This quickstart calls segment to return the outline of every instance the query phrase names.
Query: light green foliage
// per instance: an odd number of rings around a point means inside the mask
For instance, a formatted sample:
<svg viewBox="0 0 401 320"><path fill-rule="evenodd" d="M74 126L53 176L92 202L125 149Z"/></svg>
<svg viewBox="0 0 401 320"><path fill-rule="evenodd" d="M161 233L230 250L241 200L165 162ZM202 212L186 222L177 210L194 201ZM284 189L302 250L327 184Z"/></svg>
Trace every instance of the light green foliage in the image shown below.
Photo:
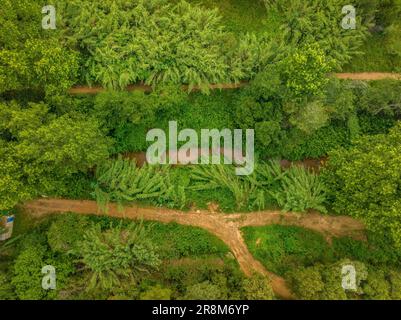
<svg viewBox="0 0 401 320"><path fill-rule="evenodd" d="M284 34L285 42L295 47L300 47L310 44L318 44L327 57L332 58L335 63L335 66L338 70L354 56L360 53L359 48L363 43L366 36L366 20L363 24L360 18L364 15L360 12L357 16L357 26L355 30L346 30L342 28L341 22L344 17L341 10L342 7L350 4L345 0L313 0L309 1L297 0L291 1L279 0L274 2L283 16L284 23L280 31Z"/></svg>
<svg viewBox="0 0 401 320"><path fill-rule="evenodd" d="M332 264L320 265L320 264L305 268L304 267L290 271L287 275L294 291L298 298L308 300L344 300L351 299L364 294L364 285L365 281L368 277L368 273L366 267L358 261L342 260ZM356 271L356 291L349 290L345 291L342 286L342 267L346 265L353 265Z"/></svg>
<svg viewBox="0 0 401 320"><path fill-rule="evenodd" d="M391 287L389 282L386 279L386 273L382 270L370 270L366 282L363 286L363 291L367 299L374 300L387 300L391 299L390 294Z"/></svg>
<svg viewBox="0 0 401 320"><path fill-rule="evenodd" d="M388 277L391 284L391 299L398 300L400 300L401 298L401 275L400 271L390 271Z"/></svg>
<svg viewBox="0 0 401 320"><path fill-rule="evenodd" d="M224 299L224 294L218 286L209 282L210 281L206 281L201 283L193 285L187 288L186 295L182 298L185 300L219 300Z"/></svg>
<svg viewBox="0 0 401 320"><path fill-rule="evenodd" d="M304 168L293 166L288 170L286 175L283 178L281 184L282 189L279 192L273 193L279 205L286 211L291 211L304 212L311 208L326 213L327 211L324 205L326 198L325 193L326 191L323 182L318 175Z"/></svg>
<svg viewBox="0 0 401 320"><path fill-rule="evenodd" d="M12 300L16 298L14 291L14 289L11 283L9 275L6 272L0 271L0 301L3 300Z"/></svg>
<svg viewBox="0 0 401 320"><path fill-rule="evenodd" d="M141 293L139 299L142 300L170 300L171 298L172 290L168 289L169 288L164 288L159 285L156 285L151 287L145 291Z"/></svg>
<svg viewBox="0 0 401 320"><path fill-rule="evenodd" d="M303 47L298 48L291 53L287 58L280 62L282 70L282 74L285 80L285 84L291 95L295 97L304 97L321 95L323 93L323 89L329 80L327 75L332 69L333 61L327 58L323 50L316 44L308 44Z"/></svg>
<svg viewBox="0 0 401 320"><path fill-rule="evenodd" d="M7 14L1 14L0 23L3 27L0 33L0 93L10 90L20 90L28 87L33 89L44 88L49 95L62 92L69 88L73 83L77 75L78 67L78 54L64 47L58 40L58 32L53 30L43 30L41 22L42 18L41 9L44 4L39 1L21 0L16 5L14 1L7 0L2 1L2 10Z"/></svg>
<svg viewBox="0 0 401 320"><path fill-rule="evenodd" d="M251 277L244 280L243 285L244 290L246 299L251 300L272 300L275 298L274 293L271 286L270 280L265 276L258 274L256 274Z"/></svg>
<svg viewBox="0 0 401 320"><path fill-rule="evenodd" d="M329 119L329 115L328 108L323 105L323 101L319 100L308 101L305 100L301 102L290 102L285 105L284 110L290 115L289 120L292 125L307 134L311 134L317 130L325 126Z"/></svg>
<svg viewBox="0 0 401 320"><path fill-rule="evenodd" d="M77 116L71 117L66 115L58 118L48 112L48 106L44 104L37 104L31 103L26 107L13 102L0 104L0 169L2 173L2 179L0 183L2 198L0 206L6 209L40 192L44 193L63 188L63 180L76 173L83 172L108 155L109 140L103 137L98 127L97 122Z"/></svg>
<svg viewBox="0 0 401 320"><path fill-rule="evenodd" d="M167 197L171 186L167 185L166 177L169 170L169 166L158 166L146 164L141 168L136 165L135 161L127 160L120 158L116 160L108 160L97 167L96 174L97 182L95 186L94 195L97 200L100 207L106 210L110 201L116 201L121 207L124 203L141 200L153 200L162 198L163 196Z"/></svg>
<svg viewBox="0 0 401 320"><path fill-rule="evenodd" d="M25 246L19 254L15 261L13 268L13 275L11 283L15 288L15 292L20 300L30 300L51 299L56 297L58 290L62 289L68 276L73 271L71 261L63 259L54 259L50 254L45 245L32 243ZM55 266L57 279L57 290L44 290L42 287L42 277L43 279L42 268L47 265Z"/></svg>
<svg viewBox="0 0 401 320"><path fill-rule="evenodd" d="M221 165L209 165L207 166L197 166L193 167L191 177L194 183L190 188L193 190L207 190L221 188L227 188L233 195L235 199L238 210L245 207L249 204L250 199L255 192L255 186L246 179L242 179L240 176L236 176L233 166Z"/></svg>
<svg viewBox="0 0 401 320"><path fill-rule="evenodd" d="M136 278L138 273L156 269L159 265L160 261L153 245L149 240L147 233L150 232L141 224L139 225L130 225L127 229L122 229L121 225L104 231L102 231L99 225L95 225L86 231L82 240L79 244L76 253L82 257L80 261L91 271L88 290L99 288L104 290L108 290L115 286L119 286L121 278Z"/></svg>
<svg viewBox="0 0 401 320"><path fill-rule="evenodd" d="M277 161L272 161L268 163L260 163L256 165L253 174L246 176L236 176L233 166L221 165L198 166L192 168L190 189L195 190L211 190L220 188L229 190L232 194L236 202L237 209L252 208L264 209L268 203L277 202L278 205L286 211L295 211L304 212L310 209L319 210L326 213L326 209L323 204L325 201L325 189L323 183L317 175L303 168L293 167L287 171L283 171Z"/></svg>
<svg viewBox="0 0 401 320"><path fill-rule="evenodd" d="M367 136L359 139L350 150L341 149L331 153L328 167L325 173L326 184L330 191L336 211L350 215L358 218L362 218L369 228L377 232L387 233L399 247L400 242L401 226L400 216L401 212L400 195L401 168L399 164L401 160L400 156L401 152L401 124L399 123L386 135Z"/></svg>
<svg viewBox="0 0 401 320"><path fill-rule="evenodd" d="M189 90L195 85L199 85L203 90L208 91L207 84L234 81L244 78L258 70L266 61L268 54L268 45L249 35L238 43L232 34L226 32L222 26L220 17L217 10L210 10L182 1L173 4L163 0L154 0L150 1L138 0L128 2L123 0L115 1L59 1L62 26L66 28L66 35L71 41L71 45L80 46L87 55L87 60L85 64L86 78L89 82L99 82L104 86L110 88L122 88L129 84L142 81L152 85L162 84L189 84Z"/></svg>

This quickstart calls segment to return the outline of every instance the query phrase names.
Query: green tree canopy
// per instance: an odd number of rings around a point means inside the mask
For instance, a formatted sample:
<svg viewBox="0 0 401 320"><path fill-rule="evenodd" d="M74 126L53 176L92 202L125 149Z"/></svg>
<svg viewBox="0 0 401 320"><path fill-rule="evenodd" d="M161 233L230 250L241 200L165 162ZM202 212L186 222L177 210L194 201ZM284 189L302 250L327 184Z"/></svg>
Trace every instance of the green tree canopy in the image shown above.
<svg viewBox="0 0 401 320"><path fill-rule="evenodd" d="M361 137L349 150L341 149L330 153L328 167L325 173L327 185L330 191L335 210L340 213L350 215L364 220L368 227L375 231L389 234L397 245L401 246L401 128L400 121L388 134Z"/></svg>

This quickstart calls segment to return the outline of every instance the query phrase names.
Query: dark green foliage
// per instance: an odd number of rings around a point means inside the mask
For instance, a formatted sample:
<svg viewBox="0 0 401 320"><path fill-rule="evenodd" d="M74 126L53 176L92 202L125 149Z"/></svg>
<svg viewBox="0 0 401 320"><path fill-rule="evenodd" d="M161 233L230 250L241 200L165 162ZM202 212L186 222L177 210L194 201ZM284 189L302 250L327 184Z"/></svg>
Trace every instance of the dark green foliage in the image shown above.
<svg viewBox="0 0 401 320"><path fill-rule="evenodd" d="M397 115L398 117L401 113L401 94L400 96L401 85L399 81L393 80L382 80L384 81L371 82L369 83L360 99L361 109L374 115L383 115L392 116Z"/></svg>
<svg viewBox="0 0 401 320"><path fill-rule="evenodd" d="M52 222L47 233L47 240L50 247L54 252L67 253L73 250L77 250L77 244L83 237L85 231L88 226L88 220L84 217L72 214L64 214L66 215L59 216Z"/></svg>
<svg viewBox="0 0 401 320"><path fill-rule="evenodd" d="M362 218L371 230L388 235L393 239L396 245L400 245L400 215L401 211L400 200L400 186L401 176L400 158L401 150L400 140L401 125L399 123L386 135L366 136L356 141L353 147L348 150L340 149L331 153L328 166L324 176L335 210L358 218Z"/></svg>
<svg viewBox="0 0 401 320"><path fill-rule="evenodd" d="M190 298L189 293L194 296L200 294L201 289L205 289L209 297L212 295L219 299L242 299L243 273L238 269L238 265L226 260L207 259L203 260L198 258L193 260L184 260L175 264L167 265L163 273L165 281L171 284L177 294L172 298L181 299ZM201 296L196 299L204 299Z"/></svg>
<svg viewBox="0 0 401 320"><path fill-rule="evenodd" d="M153 243L155 243L159 249L161 258L174 259L185 257L193 257L209 255L213 255L224 256L228 251L227 246L219 239L211 235L206 231L202 229L193 227L189 228L183 227L174 223L169 224L154 224L152 227L152 232L149 236Z"/></svg>
<svg viewBox="0 0 401 320"><path fill-rule="evenodd" d="M390 239L385 235L379 235L368 231L368 243L364 242L345 237L346 238L334 238L333 241L332 248L336 257L340 258L342 257L360 261L372 265L378 266L382 265L393 266L397 266L401 261L401 251L395 248L391 239Z"/></svg>
<svg viewBox="0 0 401 320"><path fill-rule="evenodd" d="M301 142L293 147L292 150L290 148L283 150L283 154L286 159L293 160L301 160L307 158L318 158L326 156L331 151L341 146L346 148L350 143L348 128L344 125L338 122L319 129L310 135L302 138Z"/></svg>
<svg viewBox="0 0 401 320"><path fill-rule="evenodd" d="M282 226L276 225L271 226L257 227L248 227L242 228L245 240L250 250L255 257L263 263L268 270L275 272L279 274L283 274L290 269L299 266L309 266L321 262L331 261L332 255L329 249L329 246L323 236L318 233L297 227Z"/></svg>
<svg viewBox="0 0 401 320"><path fill-rule="evenodd" d="M11 283L11 278L9 274L3 271L0 271L0 301L3 300L12 300L16 298L16 296L14 292L14 289Z"/></svg>

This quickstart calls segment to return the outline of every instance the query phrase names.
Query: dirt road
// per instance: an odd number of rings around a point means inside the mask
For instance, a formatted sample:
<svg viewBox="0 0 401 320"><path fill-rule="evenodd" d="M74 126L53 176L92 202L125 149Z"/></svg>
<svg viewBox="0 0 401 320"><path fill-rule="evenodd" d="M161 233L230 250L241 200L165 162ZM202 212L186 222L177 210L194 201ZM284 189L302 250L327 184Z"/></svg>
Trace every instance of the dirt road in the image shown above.
<svg viewBox="0 0 401 320"><path fill-rule="evenodd" d="M401 74L395 73L371 72L363 72L359 73L338 73L334 74L337 78L341 79L360 80L375 80L392 79L401 80ZM87 86L75 86L69 90L69 94L97 94L106 90L100 86L95 86L91 87ZM234 89L243 87L247 85L249 81L242 81L237 83L215 84L210 84L208 88L212 90L219 89ZM128 91L137 91L150 92L154 89L151 86L140 83L127 86L125 90ZM198 86L193 86L192 91L198 91L202 88ZM182 89L185 91L188 91L188 85L182 85Z"/></svg>
<svg viewBox="0 0 401 320"><path fill-rule="evenodd" d="M142 207L136 206L126 207L123 212L117 210L116 205L110 205L108 214L112 217L132 219L140 219L163 222L176 222L183 225L194 226L204 228L224 241L232 251L244 273L248 276L255 272L268 275L271 279L273 289L278 296L285 299L290 299L294 298L284 279L266 270L262 264L252 256L245 243L239 228L246 226L259 226L273 224L293 225L308 228L323 233L329 239L334 236L349 236L359 239L364 238L364 226L359 222L348 217L336 216L338 217L326 216L315 213L302 215L294 213L285 213L273 211L266 211L241 214L224 214L198 210L187 212L178 211L164 208ZM53 213L73 212L81 214L91 214L102 215L95 201L87 201L52 199L40 199L26 204L24 208L36 217Z"/></svg>

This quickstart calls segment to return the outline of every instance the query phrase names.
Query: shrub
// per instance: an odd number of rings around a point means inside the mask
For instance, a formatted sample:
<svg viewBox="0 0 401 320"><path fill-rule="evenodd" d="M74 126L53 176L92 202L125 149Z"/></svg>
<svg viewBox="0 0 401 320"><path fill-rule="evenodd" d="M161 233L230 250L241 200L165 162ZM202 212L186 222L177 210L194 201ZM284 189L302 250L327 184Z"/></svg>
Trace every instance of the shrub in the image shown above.
<svg viewBox="0 0 401 320"><path fill-rule="evenodd" d="M390 300L390 292L391 288L390 283L386 279L384 271L380 270L369 270L368 276L366 282L363 286L363 290L365 298L372 300Z"/></svg>
<svg viewBox="0 0 401 320"><path fill-rule="evenodd" d="M187 288L186 295L182 298L185 300L219 300L224 299L224 296L219 287L207 281L201 283L193 285Z"/></svg>
<svg viewBox="0 0 401 320"><path fill-rule="evenodd" d="M95 225L85 232L83 240L79 242L76 254L82 257L81 261L91 272L91 276L89 281L88 290L96 288L100 288L104 290L108 290L115 286L119 286L121 277L130 278L135 277L138 273L154 269L159 266L160 261L153 245L149 240L147 234L149 231L142 225L131 225L126 229L122 229L121 225L102 232L99 225Z"/></svg>
<svg viewBox="0 0 401 320"><path fill-rule="evenodd" d="M157 223L151 226L153 231L149 236L154 244L158 246L161 258L174 259L185 257L198 257L208 255L217 255L223 257L228 251L228 247L219 239L205 230L195 227L182 226L175 223L163 224Z"/></svg>
<svg viewBox="0 0 401 320"><path fill-rule="evenodd" d="M66 214L58 217L52 222L47 232L47 237L48 243L51 249L55 252L66 253L72 250L77 249L77 243L82 240L84 232L88 226L88 222L86 218L75 214Z"/></svg>
<svg viewBox="0 0 401 320"><path fill-rule="evenodd" d="M88 59L84 65L88 82L100 82L103 86L111 88L122 88L131 83L142 81L152 85L163 84L188 84L190 90L194 85L198 85L207 92L209 83L219 83L244 78L265 64L268 50L258 42L258 39L248 36L237 42L233 35L224 31L217 10L210 10L182 1L173 3L163 0L154 0L150 1L138 0L132 2L107 0L103 1L59 1L61 20L60 24L67 30L64 36L71 41L71 45L81 47Z"/></svg>
<svg viewBox="0 0 401 320"><path fill-rule="evenodd" d="M273 300L275 296L271 286L270 280L266 277L262 275L258 274L244 280L243 285L244 290L245 294L245 298L249 300Z"/></svg>
<svg viewBox="0 0 401 320"><path fill-rule="evenodd" d="M41 13L41 3L37 1L21 0L18 5L9 0L2 1L3 10L8 14L3 14L0 20L1 25L5 27L1 29L0 40L0 93L11 90L23 90L27 88L45 90L49 97L56 94L65 92L75 81L78 73L78 53L65 47L62 41L58 41L58 33L53 31L49 32L44 31L41 27L41 20L43 16Z"/></svg>
<svg viewBox="0 0 401 320"><path fill-rule="evenodd" d="M325 193L325 187L322 181L317 174L308 171L307 169L294 166L289 169L288 174L283 176L281 183L282 190L274 193L274 196L280 206L286 211L304 212L309 209L314 209L326 213L328 212L324 205L326 200Z"/></svg>
<svg viewBox="0 0 401 320"><path fill-rule="evenodd" d="M400 139L401 125L397 124L387 135L366 136L356 141L353 147L348 150L342 149L331 152L328 165L323 176L334 204L334 209L338 212L345 213L354 217L362 218L371 230L383 233L387 231L398 246L400 239L400 215L401 211L399 185L401 172L400 167Z"/></svg>
<svg viewBox="0 0 401 320"><path fill-rule="evenodd" d="M63 258L56 258L49 255L47 248L43 245L37 244L33 244L25 247L19 254L15 261L13 268L13 276L11 282L19 299L26 300L33 300L52 299L56 297L58 290L62 289L65 284L68 275L72 273L73 269L70 260ZM42 288L42 279L44 275L41 273L42 269L45 265L51 265L55 267L56 271L56 280L57 290L49 290L47 291Z"/></svg>
<svg viewBox="0 0 401 320"><path fill-rule="evenodd" d="M151 287L145 291L141 293L139 299L142 300L170 300L172 291L170 289L161 287L160 285L156 285Z"/></svg>
<svg viewBox="0 0 401 320"><path fill-rule="evenodd" d="M306 2L299 0L289 2L280 0L276 1L276 5L283 17L284 22L281 29L285 42L295 47L299 47L303 45L317 43L327 56L333 59L336 63L336 67L339 68L350 60L355 55L361 52L357 51L366 37L366 23L362 24L361 15L357 15L357 28L354 30L346 30L341 27L341 22L344 17L340 9L344 6L350 4L343 0L315 0Z"/></svg>
<svg viewBox="0 0 401 320"><path fill-rule="evenodd" d="M170 189L166 182L165 176L168 174L169 166L163 166L145 165L141 168L137 167L135 161L125 160L120 157L116 160L110 160L103 163L96 168L96 177L97 181L94 187L94 195L101 208L107 211L109 201L115 201L121 206L125 203L137 200L155 199L159 199L167 195Z"/></svg>
<svg viewBox="0 0 401 320"><path fill-rule="evenodd" d="M14 289L11 283L11 279L10 278L6 272L0 271L0 300L14 300L16 297L14 291Z"/></svg>
<svg viewBox="0 0 401 320"><path fill-rule="evenodd" d="M318 267L311 267L309 268L302 268L292 272L288 276L291 280L290 279L291 286L298 298L304 300L318 300L321 292L324 288L324 283L322 278Z"/></svg>
<svg viewBox="0 0 401 320"><path fill-rule="evenodd" d="M240 229L243 231L245 240L252 254L265 265L267 269L279 274L284 274L290 267L309 266L318 263L324 263L332 260L332 254L330 248L323 236L318 233L298 227L288 226L271 225L262 227L247 227Z"/></svg>

